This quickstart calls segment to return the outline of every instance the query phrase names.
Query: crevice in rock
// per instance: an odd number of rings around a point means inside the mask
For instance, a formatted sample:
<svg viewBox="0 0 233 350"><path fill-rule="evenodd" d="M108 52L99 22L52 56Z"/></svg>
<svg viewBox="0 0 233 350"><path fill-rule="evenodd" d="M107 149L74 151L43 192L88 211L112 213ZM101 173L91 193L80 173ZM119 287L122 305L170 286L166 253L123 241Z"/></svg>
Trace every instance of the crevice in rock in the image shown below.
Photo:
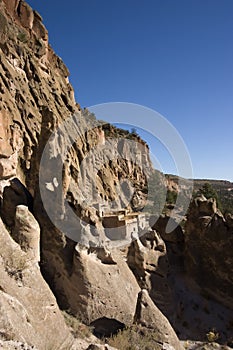
<svg viewBox="0 0 233 350"><path fill-rule="evenodd" d="M21 11L20 13L21 7L21 1L19 1L17 5L15 10L18 16L19 18L21 13Z"/></svg>
<svg viewBox="0 0 233 350"><path fill-rule="evenodd" d="M12 227L14 225L15 211L17 206L20 205L24 205L28 207L31 212L33 212L33 198L29 191L27 189L21 182L18 178L14 178L8 181L10 185L5 187L3 192L3 196L1 206L1 216L4 222L8 227Z"/></svg>

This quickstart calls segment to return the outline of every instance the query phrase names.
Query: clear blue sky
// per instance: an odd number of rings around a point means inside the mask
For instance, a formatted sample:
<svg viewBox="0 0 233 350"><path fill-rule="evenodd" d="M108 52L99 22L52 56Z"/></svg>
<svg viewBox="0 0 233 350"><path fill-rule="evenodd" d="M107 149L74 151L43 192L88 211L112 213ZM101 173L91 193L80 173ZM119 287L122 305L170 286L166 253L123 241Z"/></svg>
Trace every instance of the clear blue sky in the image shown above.
<svg viewBox="0 0 233 350"><path fill-rule="evenodd" d="M182 136L189 150L193 162L194 178L213 178L233 180L233 11L233 0L96 0L44 1L28 0L29 4L41 14L49 31L51 45L69 68L71 75L70 80L75 89L77 101L84 107L106 102L122 101L140 104L156 110L168 119L176 128ZM169 166L163 171L170 172Z"/></svg>

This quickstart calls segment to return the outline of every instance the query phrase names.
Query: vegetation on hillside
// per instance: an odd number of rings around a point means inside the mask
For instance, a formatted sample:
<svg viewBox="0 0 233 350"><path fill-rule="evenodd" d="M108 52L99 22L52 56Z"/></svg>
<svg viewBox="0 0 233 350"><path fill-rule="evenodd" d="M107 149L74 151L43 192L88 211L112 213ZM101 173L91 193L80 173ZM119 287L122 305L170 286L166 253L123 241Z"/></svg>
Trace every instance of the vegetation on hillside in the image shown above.
<svg viewBox="0 0 233 350"><path fill-rule="evenodd" d="M119 332L108 341L109 345L118 348L116 349L133 350L145 350L152 349L156 350L161 349L161 345L159 341L158 342L159 336L157 331L152 329L147 329L139 325L135 325L125 329Z"/></svg>
<svg viewBox="0 0 233 350"><path fill-rule="evenodd" d="M101 121L102 123L102 129L104 130L105 134L106 137L115 138L124 138L128 139L133 140L140 143L140 144L145 145L148 149L148 146L146 142L142 139L135 128L131 128L131 130L130 131L125 129L119 128L111 124Z"/></svg>
<svg viewBox="0 0 233 350"><path fill-rule="evenodd" d="M194 180L193 183L194 187L193 194L193 199L199 195L203 194L207 199L212 198L216 198L217 207L225 214L229 213L233 215L233 183L228 181L216 180ZM164 177L177 184L179 184L179 178L174 175L164 175L156 171L151 177L151 182L155 182L151 187L153 191L154 204L150 208L149 212L155 212L159 209L161 209L161 202L165 203L165 207L174 205L176 203L177 195L177 191L170 189L164 189L165 184ZM182 196L187 197L189 192L185 188L182 192ZM164 196L164 191L166 191L166 201L164 201L164 197L161 197L161 192ZM164 182L158 181L158 177L157 173L161 174L160 175L160 180L162 177ZM151 208L154 206L154 209Z"/></svg>
<svg viewBox="0 0 233 350"><path fill-rule="evenodd" d="M222 204L217 192L209 182L206 182L198 191L194 192L194 197L196 197L200 195L204 195L205 198L208 199L212 198L216 200L217 207L221 210L222 210Z"/></svg>
<svg viewBox="0 0 233 350"><path fill-rule="evenodd" d="M199 189L204 187L204 191L207 191L206 195L203 193L205 196L210 194L215 198L216 198L219 209L225 214L229 213L233 214L233 183L229 182L230 181L214 180L194 180L194 193L196 193Z"/></svg>

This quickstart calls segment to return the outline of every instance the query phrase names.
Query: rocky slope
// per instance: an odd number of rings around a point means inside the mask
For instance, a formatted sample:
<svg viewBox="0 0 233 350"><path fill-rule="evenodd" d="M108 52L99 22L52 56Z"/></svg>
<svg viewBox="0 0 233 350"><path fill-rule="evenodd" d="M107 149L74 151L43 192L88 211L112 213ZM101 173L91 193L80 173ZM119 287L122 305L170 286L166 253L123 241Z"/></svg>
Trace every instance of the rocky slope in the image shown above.
<svg viewBox="0 0 233 350"><path fill-rule="evenodd" d="M168 217L161 217L152 229L147 228L141 237L134 236L134 241L125 241L123 246L116 248L118 240L107 234L103 216L120 212L127 209L130 222L135 222L135 212L143 208L146 202L148 179L152 170L147 144L136 135L130 134L98 121L88 110L82 110L75 100L73 90L68 80L69 72L63 62L53 51L48 42L48 34L38 13L34 11L22 0L0 0L0 195L1 199L0 222L0 347L4 349L101 349L114 349L91 335L86 336L82 322L91 327L95 335L105 339L118 349L139 349L177 350L198 347L194 340L206 341L206 335L214 325L210 318L203 323L201 334L197 319L202 313L194 314L189 310L207 300L194 293L186 278L190 272L198 285L202 283L198 278L202 266L207 283L204 289L208 291L214 287L216 293L209 293L217 299L232 302L232 281L230 275L225 274L226 268L230 272L231 257L229 248L226 262L222 264L218 274L214 274L214 259L203 259L200 264L199 256L205 254L205 248L214 257L227 247L226 238L231 246L231 219L227 221L206 202L209 212L204 215L197 201L190 209L185 235L180 225L168 235L165 230ZM224 327L231 317L221 308L220 313L224 314ZM183 340L192 339L190 343L180 342L174 328ZM185 303L190 305L186 315L182 307ZM189 317L194 319L193 324L186 328ZM228 342L232 330L222 337ZM66 322L60 309L65 310ZM203 229L207 238L202 241ZM107 339L114 334L118 334L112 340ZM219 279L224 288L218 288ZM178 190L171 185L170 191ZM210 240L212 229L214 240Z"/></svg>

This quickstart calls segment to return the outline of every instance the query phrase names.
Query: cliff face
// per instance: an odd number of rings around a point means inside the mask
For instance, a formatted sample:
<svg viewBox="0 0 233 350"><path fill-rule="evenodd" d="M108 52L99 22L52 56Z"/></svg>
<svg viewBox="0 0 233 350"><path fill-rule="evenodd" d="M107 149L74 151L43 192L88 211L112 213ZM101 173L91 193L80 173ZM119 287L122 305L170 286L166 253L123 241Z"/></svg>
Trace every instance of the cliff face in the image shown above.
<svg viewBox="0 0 233 350"><path fill-rule="evenodd" d="M183 327L182 304L185 300L182 287L187 271L192 273L200 285L199 273L202 268L206 279L206 289L216 288L220 279L223 287L218 289L220 298L232 302L232 278L223 272L231 267L231 217L227 221L211 207L206 215L200 213L199 202L191 207L186 226L186 234L180 226L168 235L165 231L169 216L161 217L152 229L144 228L145 233L141 238L135 237L133 228L138 219L137 212L144 207L147 197L148 181L152 168L146 143L137 136L98 121L87 109L82 110L75 100L73 90L68 80L69 72L65 65L48 44L48 34L39 15L22 0L1 0L0 5L0 200L0 347L7 349L15 348L36 349L89 349L112 350L108 345L89 345L98 342L93 336L85 341L78 339L65 323L59 307L66 310L83 322L91 326L98 337L106 337L128 326L135 342L127 345L132 347L139 344L141 348L178 350L183 348L162 310L185 340L195 335L199 340L204 340L208 327L200 331L200 325L191 326L189 332ZM119 249L115 249L121 240L112 240L111 227L106 224L113 215L120 228L122 224L122 215L130 222L130 239ZM215 273L215 257L221 253L221 249L227 249L227 260L220 264L220 273ZM167 178L167 186L170 192L180 191L175 180ZM203 258L206 248L211 258ZM121 209L127 209L127 215L123 215ZM225 237L230 246L225 246ZM191 308L197 307L190 301ZM205 239L201 239L205 230Z"/></svg>
<svg viewBox="0 0 233 350"><path fill-rule="evenodd" d="M69 260L74 253L74 247L70 247L63 232L59 232L50 222L43 209L38 181L39 169L47 182L53 184L57 164L62 161L60 186L62 194L56 210L61 211L63 216L67 215L63 207L65 198L81 220L92 224L95 233L87 232L82 222L77 231L85 230L86 244L91 240L99 243L103 228L97 209L92 205L101 202L113 202L116 209L128 204L128 208L141 206L145 196L142 190L146 185L146 176L139 167L142 162L147 163L147 169L151 167L149 159L147 146L142 142L134 143L135 152L139 153L140 159L139 163L134 164L133 158L127 160L127 156L132 152L129 145L123 140L120 142L111 140L103 158L101 151L89 152L99 147L107 142L103 128L87 110L81 111L74 99L74 93L68 79L69 72L62 61L53 51L48 43L48 34L42 23L39 15L35 12L23 1L3 1L1 5L1 25L0 29L1 39L1 90L1 108L0 112L1 124L0 132L1 136L0 147L0 174L2 193L5 185L10 185L9 179L16 177L26 187L30 194L34 213L42 228L42 247L43 263L48 274L56 278L56 274L66 273L63 260L67 258L65 251L68 250ZM9 200L9 188L3 194L3 207L5 222L10 226L14 224L14 205L28 203L28 199L13 195ZM121 184L124 179L129 179L136 190L130 206L121 189ZM42 153L50 136L51 138L48 148L49 152L48 164L40 169L40 161ZM54 195L50 189L45 188L48 201L47 206L54 205ZM69 118L69 122L58 136L55 129ZM68 143L72 133L75 143L64 151L64 145ZM83 199L84 195L91 198L91 202L88 207ZM12 218L8 212L9 202L11 202ZM52 161L54 166L47 170ZM114 135L114 127L109 134ZM57 259L61 263L54 263ZM87 160L82 164L87 155ZM121 158L124 153L125 159ZM94 235L100 237L95 239ZM93 186L93 177L95 181Z"/></svg>
<svg viewBox="0 0 233 350"><path fill-rule="evenodd" d="M120 326L133 325L140 288L126 261L126 252L106 249L107 241L100 208L118 211L126 207L129 211L141 209L145 205L147 180L151 167L147 146L139 137L130 135L130 141L120 137L117 130L110 125L104 126L87 110L82 111L75 101L73 91L68 79L69 73L63 62L53 51L48 43L48 34L38 13L32 10L23 0L5 0L0 2L0 101L0 172L1 218L1 279L0 284L2 311L0 325L5 331L0 333L6 348L11 348L10 340L22 341L39 349L86 349L88 343L78 343L69 332L52 294L40 273L39 264L60 305L96 329L96 334L107 335ZM179 341L169 323L154 305L153 310L159 320L164 318L164 334L160 334L158 340L158 350L170 342L175 349L180 349ZM52 207L56 215L56 221L47 211ZM8 262L14 251L16 255L12 262ZM78 217L78 224L76 219L70 213ZM140 322L140 313L136 318ZM100 151L104 145L105 152Z"/></svg>
<svg viewBox="0 0 233 350"><path fill-rule="evenodd" d="M233 289L232 268L233 230L233 220L231 215L223 216L221 212L217 209L216 201L212 199L207 200L205 197L199 197L194 200L191 205L189 211L186 224L186 234L185 238L186 242L185 252L187 273L191 274L206 294L223 304L232 309L233 307Z"/></svg>
<svg viewBox="0 0 233 350"><path fill-rule="evenodd" d="M151 166L148 155L148 147L142 142L135 142L133 146L137 148L134 152L139 153L140 160L138 164L134 164L133 160L123 160L119 153L130 154L131 150L123 139L120 145L113 145L113 154L105 159L100 159L98 152L90 154L85 167L80 165L92 148L103 145L105 141L105 134L101 126L87 110L81 112L75 101L73 90L68 80L69 72L59 57L55 55L48 43L48 34L41 21L41 17L22 1L6 1L1 3L1 18L2 24L0 28L1 40L1 107L0 176L2 180L16 176L27 188L33 197L38 196L38 179L40 158L46 143L57 127L70 117L75 115L74 119L70 120L67 132L73 133L75 141L72 147L64 155L62 148L68 141L69 136L61 134L50 150L50 159L58 159L58 153L63 154L63 192L65 198L69 191L69 200L72 204L81 205L80 212L83 207L79 199L82 184L77 182L81 179L89 180L92 176L96 176L96 200L115 201L116 208L124 205L124 198L120 196L118 183L126 178L130 180L136 189L135 199L132 204L136 209L143 201L145 196L142 191L146 184L146 178L139 166L144 162L150 171ZM86 184L90 197L94 196L92 188ZM95 163L94 168L88 165ZM75 132L71 129L75 127Z"/></svg>
<svg viewBox="0 0 233 350"><path fill-rule="evenodd" d="M26 185L33 195L35 189L36 159L39 148L40 136L43 132L45 121L49 122L45 115L49 111L55 114L56 118L61 120L74 111L75 105L73 90L68 81L69 72L61 60L53 52L48 43L48 34L41 21L41 17L22 1L6 1L1 3L1 25L0 29L1 45L1 134L0 152L1 156L1 179L7 179L15 175Z"/></svg>

